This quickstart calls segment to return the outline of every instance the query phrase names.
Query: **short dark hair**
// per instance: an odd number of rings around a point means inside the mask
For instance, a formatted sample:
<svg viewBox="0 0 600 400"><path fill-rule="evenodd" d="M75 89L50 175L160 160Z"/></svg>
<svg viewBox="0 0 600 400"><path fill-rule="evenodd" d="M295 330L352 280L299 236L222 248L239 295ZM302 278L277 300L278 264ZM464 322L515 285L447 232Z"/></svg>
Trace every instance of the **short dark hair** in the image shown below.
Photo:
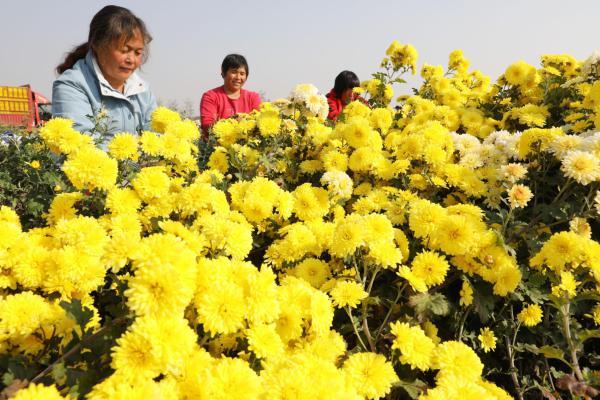
<svg viewBox="0 0 600 400"><path fill-rule="evenodd" d="M85 57L89 49L95 50L101 47L106 46L115 40L129 41L135 34L138 29L146 46L152 41L152 37L148 31L143 20L138 17L126 8L113 5L107 5L95 14L90 23L88 41L76 47L66 55L65 59L56 69L57 73L61 74L74 66L75 62ZM147 47L144 51L144 61L146 60L148 53Z"/></svg>
<svg viewBox="0 0 600 400"><path fill-rule="evenodd" d="M247 75L249 75L249 69L247 61L245 57L239 54L228 54L224 59L221 66L221 71L223 75L230 69L237 69L244 66Z"/></svg>
<svg viewBox="0 0 600 400"><path fill-rule="evenodd" d="M339 97L346 89L352 89L356 87L360 86L360 81L356 74L351 71L345 70L339 73L335 79L334 87L334 91Z"/></svg>

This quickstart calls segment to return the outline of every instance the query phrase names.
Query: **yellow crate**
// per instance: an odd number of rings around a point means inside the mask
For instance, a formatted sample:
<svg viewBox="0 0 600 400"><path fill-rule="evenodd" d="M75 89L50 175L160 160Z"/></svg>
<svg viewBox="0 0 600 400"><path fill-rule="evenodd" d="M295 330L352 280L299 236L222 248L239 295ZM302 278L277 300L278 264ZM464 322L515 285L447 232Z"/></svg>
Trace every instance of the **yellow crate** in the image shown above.
<svg viewBox="0 0 600 400"><path fill-rule="evenodd" d="M7 113L28 114L30 110L28 101L18 100L6 100L0 99L0 112Z"/></svg>
<svg viewBox="0 0 600 400"><path fill-rule="evenodd" d="M0 86L0 100L15 99L24 99L28 100L28 87L16 87Z"/></svg>

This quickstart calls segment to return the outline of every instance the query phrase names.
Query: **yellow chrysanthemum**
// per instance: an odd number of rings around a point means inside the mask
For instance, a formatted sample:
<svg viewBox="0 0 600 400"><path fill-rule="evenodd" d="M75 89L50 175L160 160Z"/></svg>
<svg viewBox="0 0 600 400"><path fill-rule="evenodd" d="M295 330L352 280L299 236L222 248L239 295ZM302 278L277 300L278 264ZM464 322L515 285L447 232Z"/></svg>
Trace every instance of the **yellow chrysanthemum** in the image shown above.
<svg viewBox="0 0 600 400"><path fill-rule="evenodd" d="M284 351L284 346L282 341L276 330L276 326L273 324L263 324L259 325L256 325L246 331L249 347L248 348L255 353L257 357L267 359L281 355Z"/></svg>
<svg viewBox="0 0 600 400"><path fill-rule="evenodd" d="M359 395L367 399L378 399L383 397L391 391L392 385L398 378L391 363L388 362L383 355L372 353L358 353L350 356L344 363L343 368L350 378L351 385L355 386Z"/></svg>
<svg viewBox="0 0 600 400"><path fill-rule="evenodd" d="M412 367L422 370L426 370L430 368L432 364L432 360L436 346L434 342L428 337L420 327L416 326L411 327L409 324L400 322L390 324L390 331L395 337L394 341L392 345L392 349L397 349L401 352L400 361L404 364L408 364Z"/></svg>
<svg viewBox="0 0 600 400"><path fill-rule="evenodd" d="M487 327L481 329L480 333L478 336L482 348L484 352L488 352L495 349L497 340L494 334L494 332Z"/></svg>
<svg viewBox="0 0 600 400"><path fill-rule="evenodd" d="M449 215L437 221L437 229L433 230L430 236L430 246L434 248L438 248L450 255L461 255L471 253L477 249L479 240L476 227L471 223L467 217L460 215Z"/></svg>
<svg viewBox="0 0 600 400"><path fill-rule="evenodd" d="M94 143L92 137L89 135L82 134L72 129L73 121L65 118L53 118L44 125L40 130L40 135L51 150L56 153L61 153L70 155L84 149L93 148Z"/></svg>
<svg viewBox="0 0 600 400"><path fill-rule="evenodd" d="M444 281L446 275L449 268L449 264L443 256L435 252L425 251L416 255L412 261L411 268L413 274L424 281L427 286L432 286L440 284Z"/></svg>
<svg viewBox="0 0 600 400"><path fill-rule="evenodd" d="M62 168L65 173L73 185L78 189L82 189L95 190L93 189L107 190L111 188L115 185L118 171L117 162L113 159L109 158L107 154L101 150L90 146L82 149L73 155L70 155L64 163Z"/></svg>
<svg viewBox="0 0 600 400"><path fill-rule="evenodd" d="M355 223L345 220L336 225L334 233L335 240L332 241L329 251L334 256L342 258L353 254L358 247L363 244L363 239L364 235L360 227Z"/></svg>
<svg viewBox="0 0 600 400"><path fill-rule="evenodd" d="M517 316L519 321L525 326L532 327L540 323L542 319L543 314L542 310L540 306L536 304L533 304L528 306L523 308L523 309Z"/></svg>
<svg viewBox="0 0 600 400"><path fill-rule="evenodd" d="M140 146L143 152L151 156L158 156L162 152L164 145L162 137L154 132L148 131L143 131L140 137Z"/></svg>
<svg viewBox="0 0 600 400"><path fill-rule="evenodd" d="M135 274L129 281L129 287L125 292L130 307L138 315L150 315L157 316L176 315L182 312L191 301L196 287L196 256L182 241L172 234L156 234L142 240L141 245L133 257Z"/></svg>
<svg viewBox="0 0 600 400"><path fill-rule="evenodd" d="M467 280L463 281L462 286L460 292L460 302L459 300L460 305L464 306L468 306L472 304L473 300L473 291L472 287L469 282Z"/></svg>
<svg viewBox="0 0 600 400"><path fill-rule="evenodd" d="M126 133L120 133L115 135L108 145L109 154L116 159L121 161L122 160L130 159L135 161L139 158L138 149L138 138L132 134Z"/></svg>
<svg viewBox="0 0 600 400"><path fill-rule="evenodd" d="M428 236L437 229L437 224L445 215L445 210L437 204L424 199L420 199L410 203L409 222L409 227L414 233L416 237L422 238Z"/></svg>
<svg viewBox="0 0 600 400"><path fill-rule="evenodd" d="M257 119L257 125L261 134L265 137L274 136L280 133L281 122L282 122L278 111L273 109L269 110L265 110L261 112Z"/></svg>
<svg viewBox="0 0 600 400"><path fill-rule="evenodd" d="M74 192L72 193L60 193L54 197L49 209L47 218L49 222L55 224L62 219L70 219L75 217L78 211L73 207L77 202L83 198L83 194L79 192Z"/></svg>
<svg viewBox="0 0 600 400"><path fill-rule="evenodd" d="M446 341L437 346L433 360L434 367L440 370L435 380L440 384L458 382L462 381L471 382L476 381L480 378L483 371L483 365L474 351L464 343L455 341Z"/></svg>
<svg viewBox="0 0 600 400"><path fill-rule="evenodd" d="M137 193L143 200L147 201L160 198L168 194L170 186L170 181L168 176L164 171L164 167L160 166L156 166L152 167L146 167L141 170L132 181L133 187Z"/></svg>
<svg viewBox="0 0 600 400"><path fill-rule="evenodd" d="M555 296L562 297L573 298L576 294L576 290L579 283L571 271L562 271L560 274L560 283L552 287L552 292Z"/></svg>
<svg viewBox="0 0 600 400"><path fill-rule="evenodd" d="M242 328L246 311L245 302L243 295L243 291L236 285L224 282L197 297L195 303L198 314L198 322L202 323L205 330L214 336L218 333L222 333L226 334L235 332Z"/></svg>
<svg viewBox="0 0 600 400"><path fill-rule="evenodd" d="M312 187L309 183L305 183L294 190L294 212L301 220L308 221L323 217L329 210L329 199L327 191L321 188Z"/></svg>
<svg viewBox="0 0 600 400"><path fill-rule="evenodd" d="M509 84L521 86L525 85L531 81L535 80L536 73L536 69L532 66L523 61L519 61L512 64L506 70L504 75Z"/></svg>
<svg viewBox="0 0 600 400"><path fill-rule="evenodd" d="M558 272L562 271L567 265L576 266L580 264L583 260L584 252L583 254L584 247L583 238L579 235L573 232L567 231L559 232L551 236L549 240L543 245L541 250L530 260L530 264L536 267L545 264L552 269Z"/></svg>
<svg viewBox="0 0 600 400"><path fill-rule="evenodd" d="M356 282L346 281L338 281L335 286L331 291L330 294L333 300L333 304L337 307L342 308L347 306L351 308L357 307L368 295L364 290L362 286Z"/></svg>
<svg viewBox="0 0 600 400"><path fill-rule="evenodd" d="M155 131L159 133L164 133L166 128L170 123L174 122L181 121L180 115L176 112L165 107L157 107L152 114L151 124L151 128Z"/></svg>
<svg viewBox="0 0 600 400"><path fill-rule="evenodd" d="M318 288L331 276L331 270L327 262L314 258L307 258L290 270L289 274L305 280L310 283L313 287Z"/></svg>
<svg viewBox="0 0 600 400"><path fill-rule="evenodd" d="M71 399L71 396L63 397L54 385L50 386L45 386L42 384L38 384L32 383L25 388L18 391L16 393L12 398L14 400L58 400Z"/></svg>

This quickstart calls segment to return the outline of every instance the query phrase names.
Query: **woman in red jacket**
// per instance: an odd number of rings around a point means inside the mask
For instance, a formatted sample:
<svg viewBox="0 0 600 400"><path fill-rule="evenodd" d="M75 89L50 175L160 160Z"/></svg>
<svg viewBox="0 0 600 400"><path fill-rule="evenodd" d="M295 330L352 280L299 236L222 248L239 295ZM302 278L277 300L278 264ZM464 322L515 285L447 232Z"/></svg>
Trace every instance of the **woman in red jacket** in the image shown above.
<svg viewBox="0 0 600 400"><path fill-rule="evenodd" d="M247 79L249 72L248 64L244 56L237 54L228 54L222 62L221 73L224 83L223 85L205 92L202 97L200 105L201 125L204 134L207 135L208 128L220 119L228 118L240 113L248 113L253 110L258 109L261 103L260 94L242 89Z"/></svg>
<svg viewBox="0 0 600 400"><path fill-rule="evenodd" d="M335 80L334 87L326 96L329 104L329 113L327 118L331 120L336 120L346 105L352 101L357 99L358 97L353 91L354 88L360 86L360 82L357 76L354 72L345 70L338 74Z"/></svg>

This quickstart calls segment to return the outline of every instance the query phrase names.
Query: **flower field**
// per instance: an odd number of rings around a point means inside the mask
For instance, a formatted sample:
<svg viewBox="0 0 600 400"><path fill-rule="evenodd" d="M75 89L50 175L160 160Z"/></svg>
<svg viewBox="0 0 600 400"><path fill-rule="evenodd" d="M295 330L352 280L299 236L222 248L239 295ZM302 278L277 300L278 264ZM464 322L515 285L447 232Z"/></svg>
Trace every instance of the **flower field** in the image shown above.
<svg viewBox="0 0 600 400"><path fill-rule="evenodd" d="M208 141L202 140L196 124L163 107L153 113L152 130L138 135L123 133L102 144L102 135L84 135L74 130L70 120L54 119L37 132L3 134L0 146L0 398L31 399L422 399L592 399L600 388L600 223L600 53L583 62L568 55L543 55L538 67L517 60L495 81L473 68L460 50L450 53L448 66L421 65L422 85L411 94L395 98L393 89L405 84L402 75L417 72L417 50L394 41L388 49L379 71L355 90L365 99L348 104L337 122L326 121L327 101L312 84L298 84L288 98L262 104L260 111L215 123Z"/></svg>

